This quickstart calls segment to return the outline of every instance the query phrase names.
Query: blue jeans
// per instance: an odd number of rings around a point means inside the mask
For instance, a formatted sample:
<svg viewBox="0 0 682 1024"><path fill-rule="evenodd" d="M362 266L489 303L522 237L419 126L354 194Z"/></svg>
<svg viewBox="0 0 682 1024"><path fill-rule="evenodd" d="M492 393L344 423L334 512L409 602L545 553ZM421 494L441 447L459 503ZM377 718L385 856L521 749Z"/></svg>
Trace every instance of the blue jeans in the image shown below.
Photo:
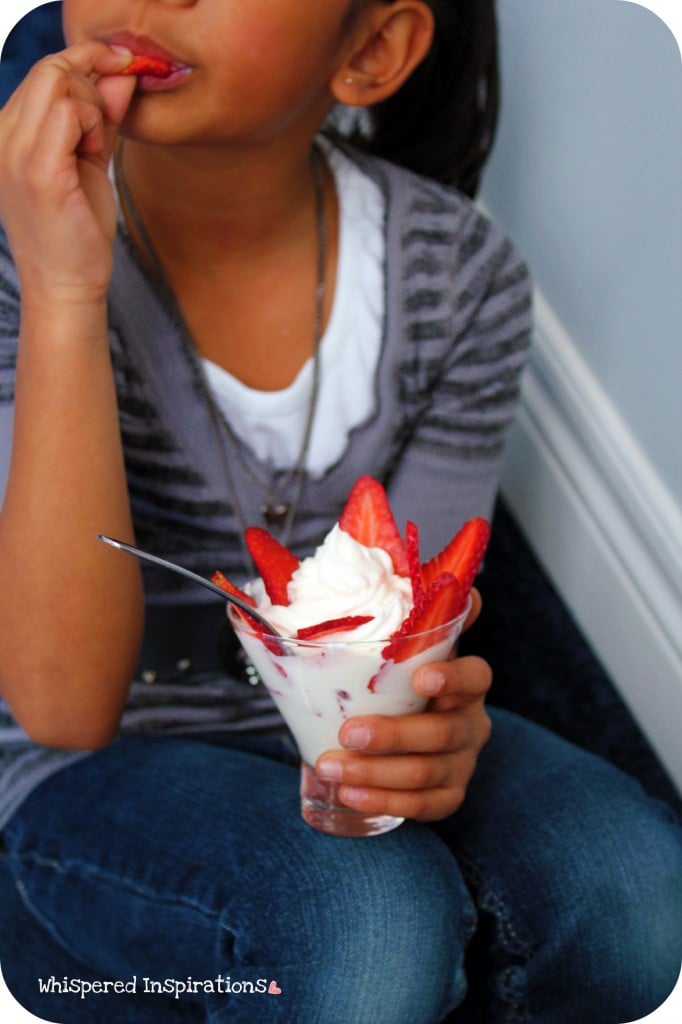
<svg viewBox="0 0 682 1024"><path fill-rule="evenodd" d="M39 950L38 961L20 950L2 968L11 989L34 1014L69 1024L102 1021L135 1024L188 1021L306 1024L433 1024L442 1020L547 1024L617 1024L644 1016L664 1001L676 981L682 952L682 843L671 810L646 798L638 784L607 764L509 713L492 710L493 731L462 809L434 826L409 822L388 835L353 841L312 831L299 817L298 769L287 742L271 743L266 756L216 741L151 736L123 739L63 770L40 786L12 818L4 833L1 869L15 878ZM95 979L117 981L125 991L83 991ZM39 982L55 975L54 992L39 994Z"/></svg>

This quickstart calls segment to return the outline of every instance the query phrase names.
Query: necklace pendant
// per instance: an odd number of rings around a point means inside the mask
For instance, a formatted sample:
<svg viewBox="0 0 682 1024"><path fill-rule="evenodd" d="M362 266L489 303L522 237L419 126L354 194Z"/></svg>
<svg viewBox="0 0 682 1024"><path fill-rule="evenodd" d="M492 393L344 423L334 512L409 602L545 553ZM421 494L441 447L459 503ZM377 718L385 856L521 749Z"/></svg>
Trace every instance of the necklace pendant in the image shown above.
<svg viewBox="0 0 682 1024"><path fill-rule="evenodd" d="M288 516L290 509L290 505L285 502L274 501L274 502L265 504L260 507L261 514L268 526L275 527L282 526Z"/></svg>

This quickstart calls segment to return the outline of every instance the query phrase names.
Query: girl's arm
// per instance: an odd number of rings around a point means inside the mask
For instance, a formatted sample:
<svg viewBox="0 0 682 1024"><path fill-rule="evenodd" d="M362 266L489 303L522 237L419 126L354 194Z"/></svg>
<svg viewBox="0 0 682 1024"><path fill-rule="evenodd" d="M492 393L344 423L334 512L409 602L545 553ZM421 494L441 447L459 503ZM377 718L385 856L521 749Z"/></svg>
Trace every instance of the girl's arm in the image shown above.
<svg viewBox="0 0 682 1024"><path fill-rule="evenodd" d="M507 432L517 410L521 377L529 352L532 323L531 284L526 264L498 227L471 206L463 217L444 222L442 234L460 236L459 244L453 248L453 305L457 310L452 337L441 339L438 335L439 322L425 324L426 339L412 346L402 386L412 400L414 422L406 422L409 437L388 488L391 506L399 523L410 519L419 523L422 555L429 558L442 548L468 518L491 515L504 453ZM436 258L445 262L446 254L439 252Z"/></svg>
<svg viewBox="0 0 682 1024"><path fill-rule="evenodd" d="M132 530L107 335L106 300L116 213L107 170L116 131L130 101L135 81L115 75L131 60L96 42L70 49L39 62L0 113L0 211L18 275L21 303L11 457L0 521L0 692L19 722L38 743L87 749L106 743L116 731L136 657L142 622L141 582L136 564L119 558L96 540L98 531L131 538Z"/></svg>

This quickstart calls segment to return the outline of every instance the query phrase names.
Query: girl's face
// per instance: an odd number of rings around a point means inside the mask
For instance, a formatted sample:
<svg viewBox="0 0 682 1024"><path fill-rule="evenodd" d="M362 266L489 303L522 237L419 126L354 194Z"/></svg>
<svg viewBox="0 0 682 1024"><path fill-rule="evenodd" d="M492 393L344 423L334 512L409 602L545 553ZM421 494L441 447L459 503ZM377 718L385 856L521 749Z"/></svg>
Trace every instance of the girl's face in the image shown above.
<svg viewBox="0 0 682 1024"><path fill-rule="evenodd" d="M96 0L64 0L64 27L69 44L95 38L127 46L135 52L170 57L181 69L167 80L138 79L138 87L125 124L125 132L150 142L263 143L290 129L314 133L332 101L327 85L346 51L349 17L356 5L353 0Z"/></svg>

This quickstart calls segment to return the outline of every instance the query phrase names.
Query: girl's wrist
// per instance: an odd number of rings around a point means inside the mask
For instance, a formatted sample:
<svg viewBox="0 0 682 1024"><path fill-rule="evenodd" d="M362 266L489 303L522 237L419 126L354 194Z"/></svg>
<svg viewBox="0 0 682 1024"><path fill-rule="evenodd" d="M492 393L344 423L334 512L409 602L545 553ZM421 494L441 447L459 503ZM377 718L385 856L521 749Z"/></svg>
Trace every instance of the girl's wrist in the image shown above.
<svg viewBox="0 0 682 1024"><path fill-rule="evenodd" d="M94 256L89 266L83 265L76 271L59 267L55 260L48 266L26 265L15 259L21 294L21 309L31 315L41 315L51 321L56 316L75 317L79 319L96 315L106 308L111 272L111 258L101 263Z"/></svg>
<svg viewBox="0 0 682 1024"><path fill-rule="evenodd" d="M22 302L21 321L22 336L44 337L54 343L62 339L75 339L79 337L93 337L106 334L108 313L106 295L98 296L67 297L62 293L58 297L34 294Z"/></svg>

